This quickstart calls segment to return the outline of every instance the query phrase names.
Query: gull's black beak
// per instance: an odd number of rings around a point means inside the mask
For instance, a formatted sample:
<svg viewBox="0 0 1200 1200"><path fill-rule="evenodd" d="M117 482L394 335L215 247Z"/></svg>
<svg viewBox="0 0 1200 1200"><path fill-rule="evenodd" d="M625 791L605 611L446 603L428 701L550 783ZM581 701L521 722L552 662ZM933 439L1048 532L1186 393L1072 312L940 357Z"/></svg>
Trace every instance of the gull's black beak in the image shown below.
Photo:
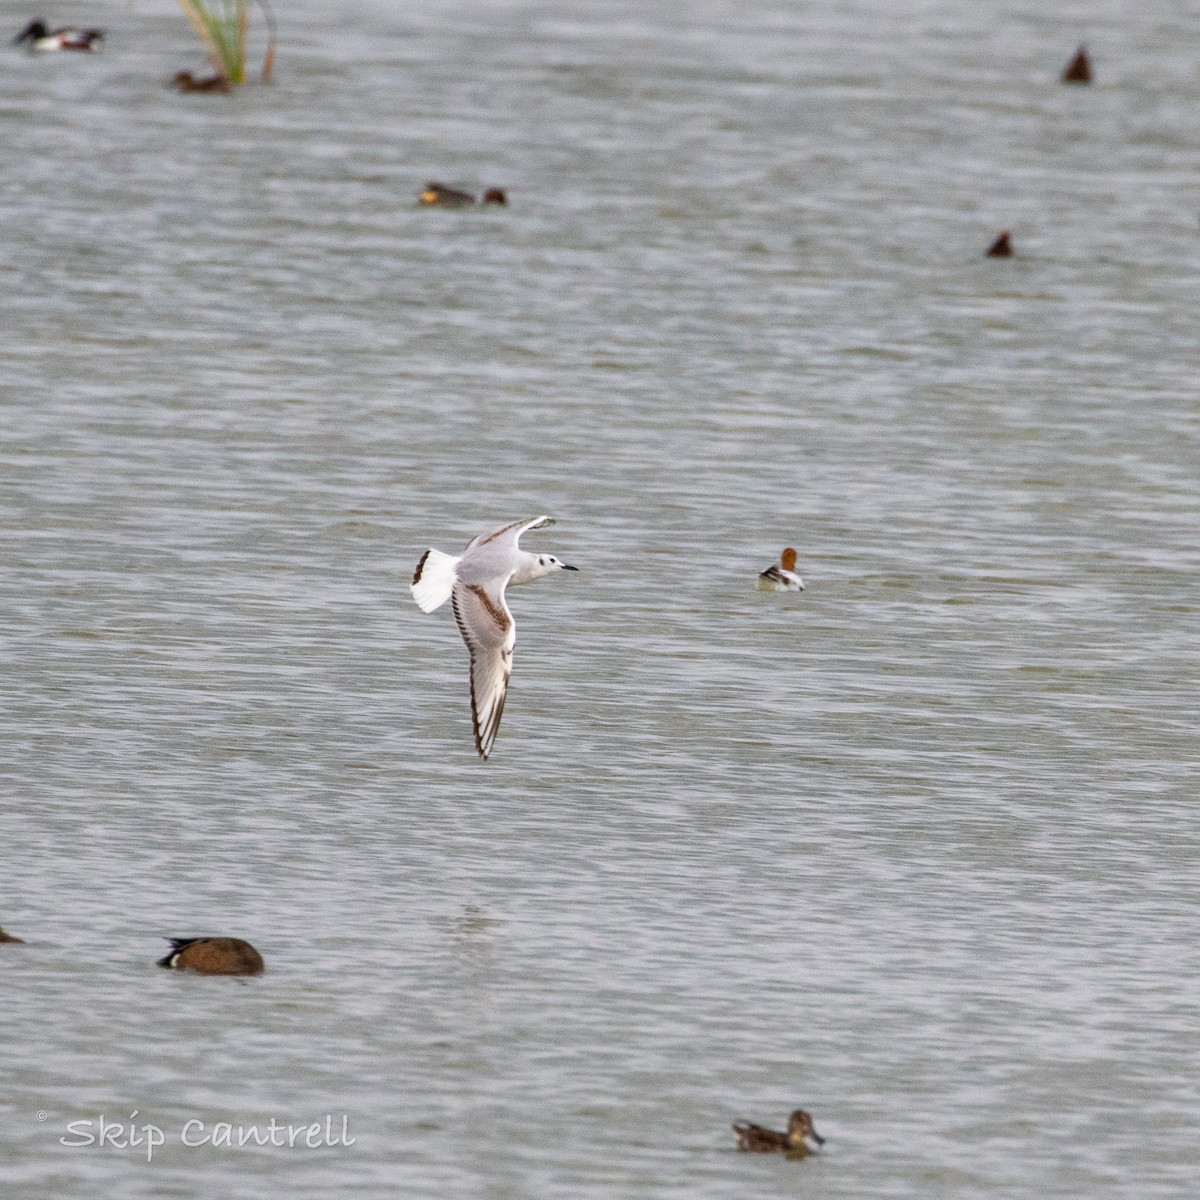
<svg viewBox="0 0 1200 1200"><path fill-rule="evenodd" d="M578 571L579 569L577 567L565 564L562 564L562 569L572 571Z"/></svg>

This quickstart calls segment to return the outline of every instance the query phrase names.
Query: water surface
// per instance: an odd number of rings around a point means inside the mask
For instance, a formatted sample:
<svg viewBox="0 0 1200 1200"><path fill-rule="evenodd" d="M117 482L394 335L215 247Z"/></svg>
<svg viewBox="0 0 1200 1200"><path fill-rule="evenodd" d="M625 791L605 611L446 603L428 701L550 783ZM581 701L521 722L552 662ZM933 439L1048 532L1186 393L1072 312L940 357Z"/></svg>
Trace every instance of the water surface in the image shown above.
<svg viewBox="0 0 1200 1200"><path fill-rule="evenodd" d="M224 97L175 96L163 81L200 58L181 14L134 0L53 15L107 26L103 55L7 58L1 85L0 273L6 328L0 419L0 834L4 925L31 943L2 956L9 1051L0 1179L21 1200L67 1197L564 1197L1187 1197L1195 1188L1199 1064L1195 766L1198 526L1194 28L1186 6L890 5L496 3L288 5L275 84ZM421 615L406 586L425 546L454 550L489 525L544 511L560 520L534 543L583 568L515 592L517 670L493 760L481 765L471 749L464 651L449 614ZM247 936L267 958L260 980L198 980L154 970L166 934ZM354 1146L232 1149L180 1144L185 1123L300 1124L345 1115ZM798 1104L814 1112L827 1152L801 1163L737 1155L730 1120L781 1121ZM70 1123L130 1120L167 1134L150 1165L139 1148L61 1146ZM413 197L427 179L509 189L507 210L420 211ZM788 543L799 547L804 595L762 596L751 581ZM1097 64L1092 88L1062 87L1056 75L1085 37ZM982 257L997 229L1013 229L1014 260Z"/></svg>

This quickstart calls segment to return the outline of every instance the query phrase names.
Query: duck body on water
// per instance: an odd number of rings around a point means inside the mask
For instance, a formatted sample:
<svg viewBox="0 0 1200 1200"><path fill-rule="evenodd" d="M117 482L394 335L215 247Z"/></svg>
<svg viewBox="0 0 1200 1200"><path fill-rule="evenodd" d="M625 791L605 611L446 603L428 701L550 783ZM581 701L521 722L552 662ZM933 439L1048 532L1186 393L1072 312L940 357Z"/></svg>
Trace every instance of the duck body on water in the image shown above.
<svg viewBox="0 0 1200 1200"><path fill-rule="evenodd" d="M157 963L161 967L210 975L246 975L263 973L264 967L262 956L251 944L239 938L217 937L194 937L190 938L169 938L173 950Z"/></svg>
<svg viewBox="0 0 1200 1200"><path fill-rule="evenodd" d="M997 235L986 251L986 257L1012 257L1014 253L1011 238L1011 230L1002 230Z"/></svg>
<svg viewBox="0 0 1200 1200"><path fill-rule="evenodd" d="M104 38L103 31L96 29L82 29L71 27L65 27L50 31L42 20L32 20L13 40L14 45L28 44L29 50L37 52L72 51L93 52L99 48L96 44Z"/></svg>
<svg viewBox="0 0 1200 1200"><path fill-rule="evenodd" d="M232 84L225 76L218 74L197 77L192 72L185 70L178 71L172 81L172 86L177 90L183 93L215 93L224 94L232 91Z"/></svg>
<svg viewBox="0 0 1200 1200"><path fill-rule="evenodd" d="M1061 77L1062 82L1074 84L1087 84L1093 82L1093 73L1091 61L1085 45L1081 44L1073 57L1064 70Z"/></svg>
<svg viewBox="0 0 1200 1200"><path fill-rule="evenodd" d="M795 570L797 557L797 551L789 546L782 551L779 563L771 566L760 573L757 578L757 589L763 591L804 591L805 587L802 579Z"/></svg>
<svg viewBox="0 0 1200 1200"><path fill-rule="evenodd" d="M763 1153L781 1152L794 1157L804 1157L824 1144L825 1139L816 1132L811 1115L805 1110L797 1109L790 1114L786 1132L777 1132L755 1124L747 1123L734 1123L732 1127L737 1138L739 1150L744 1152Z"/></svg>
<svg viewBox="0 0 1200 1200"><path fill-rule="evenodd" d="M453 188L438 182L428 182L422 191L416 195L421 206L435 206L453 208L462 208L476 205L477 201L474 194ZM506 193L499 187L489 187L483 194L481 201L482 205L507 205Z"/></svg>

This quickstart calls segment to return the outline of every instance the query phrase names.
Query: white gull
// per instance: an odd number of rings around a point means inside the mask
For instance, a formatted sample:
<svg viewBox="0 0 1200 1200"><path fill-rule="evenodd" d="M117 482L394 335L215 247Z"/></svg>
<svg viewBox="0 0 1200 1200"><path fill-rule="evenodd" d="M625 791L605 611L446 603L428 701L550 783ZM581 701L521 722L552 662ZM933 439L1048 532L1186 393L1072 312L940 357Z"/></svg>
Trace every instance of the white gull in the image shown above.
<svg viewBox="0 0 1200 1200"><path fill-rule="evenodd" d="M578 570L551 555L527 553L517 545L523 533L555 524L552 518L545 515L513 522L474 538L459 557L427 549L416 566L410 590L423 612L432 612L450 599L459 629L469 651L472 714L475 745L480 756L486 760L494 742L504 707L515 642L515 624L505 598L506 585L526 583L557 570Z"/></svg>

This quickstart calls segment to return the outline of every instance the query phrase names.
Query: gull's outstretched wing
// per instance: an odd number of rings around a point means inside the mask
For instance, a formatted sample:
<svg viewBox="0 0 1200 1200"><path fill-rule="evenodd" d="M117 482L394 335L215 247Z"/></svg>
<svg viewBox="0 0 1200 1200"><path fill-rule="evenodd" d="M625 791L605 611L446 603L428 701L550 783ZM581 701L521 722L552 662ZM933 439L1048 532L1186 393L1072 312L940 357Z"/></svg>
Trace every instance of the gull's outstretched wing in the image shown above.
<svg viewBox="0 0 1200 1200"><path fill-rule="evenodd" d="M469 651L472 717L475 742L479 755L486 760L496 736L504 707L507 688L512 666L512 653L515 642L515 623L505 601L505 579L486 586L457 582L452 591L452 606L458 626Z"/></svg>
<svg viewBox="0 0 1200 1200"><path fill-rule="evenodd" d="M554 524L554 518L544 515L523 519L511 522L492 531L478 535L469 543L464 552L486 546L496 545L503 546L507 543L512 549L516 549L518 540L523 533L532 529L540 529Z"/></svg>

